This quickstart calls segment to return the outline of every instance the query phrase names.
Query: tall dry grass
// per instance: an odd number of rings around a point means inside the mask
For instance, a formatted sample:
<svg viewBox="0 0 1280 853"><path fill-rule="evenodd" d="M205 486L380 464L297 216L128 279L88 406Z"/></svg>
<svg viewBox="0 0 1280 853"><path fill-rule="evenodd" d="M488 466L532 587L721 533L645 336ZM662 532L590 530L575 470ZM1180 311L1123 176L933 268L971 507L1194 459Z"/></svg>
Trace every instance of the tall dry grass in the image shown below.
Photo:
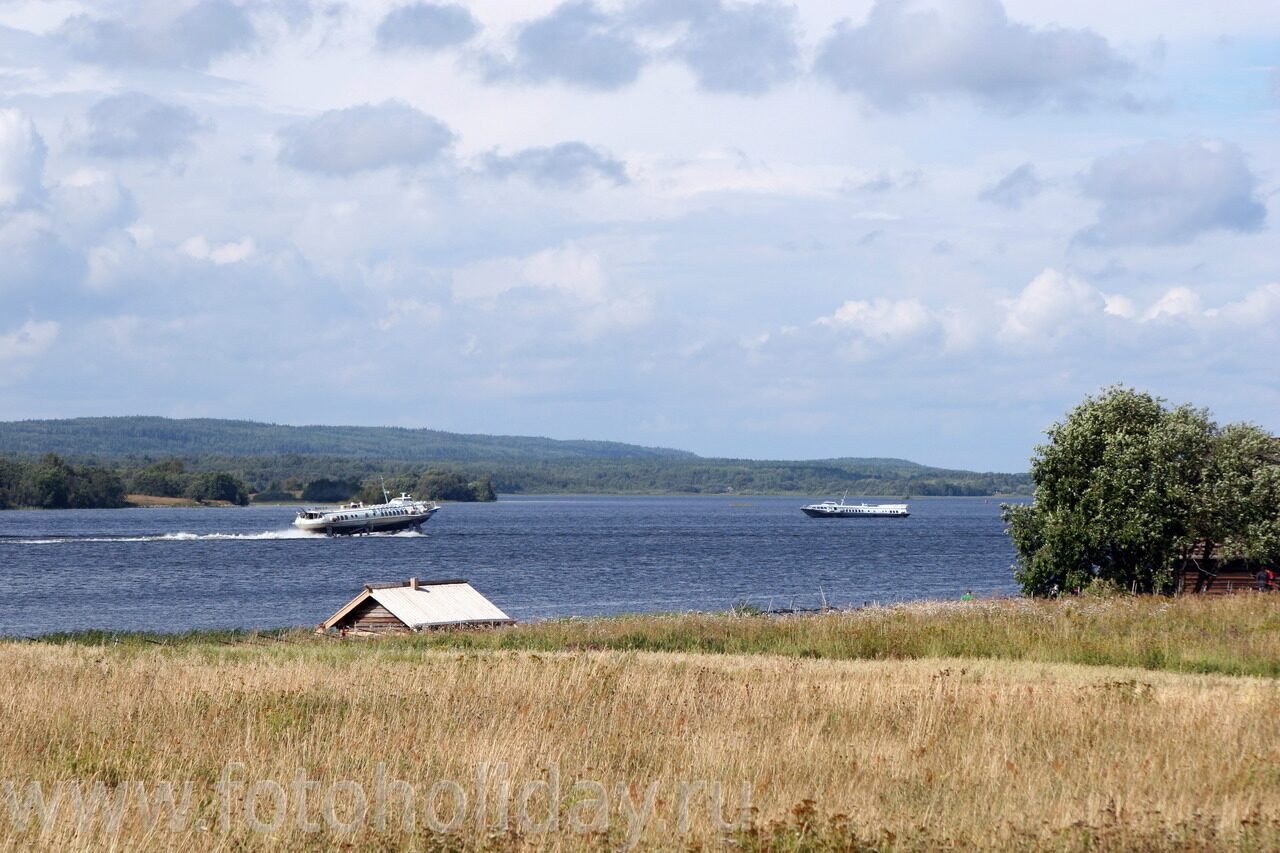
<svg viewBox="0 0 1280 853"><path fill-rule="evenodd" d="M424 649L402 642L308 642L236 647L192 641L179 646L0 643L0 781L28 782L101 781L103 798L162 780L193 781L193 826L173 833L164 821L150 827L139 808L125 808L117 828L67 812L21 830L0 791L0 848L89 849L592 849L733 844L745 849L932 849L946 845L992 849L1274 849L1280 838L1280 684L1271 680L971 658L881 661L812 660L795 657L606 651L550 652ZM371 813L355 822L352 782L371 798L380 779L410 781L424 799L435 781L456 781L469 797L467 819L450 833L433 833L421 802L410 830L397 803L380 831ZM327 791L350 830L298 827L294 796L279 827L266 833L249 825L244 792L265 779L288 791L295 782L315 783L307 817L316 822ZM553 832L512 819L503 828L495 809L504 779L517 795L525 783L559 777L562 795ZM724 820L734 820L743 782L750 785L750 825L726 830L712 812L714 783L721 785ZM487 825L474 820L477 768L489 767ZM598 790L575 782L599 781L608 798L609 820L592 835L574 829L599 817ZM217 784L229 772L237 786L224 826ZM260 787L258 823L273 824L273 790ZM543 824L548 813L544 791L532 789L530 820ZM640 810L653 791L650 819L628 821L623 798ZM682 798L688 814L688 831L679 831ZM449 799L441 799L437 821L447 820Z"/></svg>

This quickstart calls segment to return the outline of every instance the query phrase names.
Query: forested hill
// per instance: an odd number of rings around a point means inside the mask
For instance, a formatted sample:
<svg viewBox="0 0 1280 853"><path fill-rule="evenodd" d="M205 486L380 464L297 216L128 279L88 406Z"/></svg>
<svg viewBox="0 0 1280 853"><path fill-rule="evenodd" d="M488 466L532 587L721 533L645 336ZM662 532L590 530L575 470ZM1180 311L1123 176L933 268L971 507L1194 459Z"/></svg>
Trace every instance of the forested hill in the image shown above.
<svg viewBox="0 0 1280 853"><path fill-rule="evenodd" d="M418 490L442 477L465 483L491 482L497 492L539 494L679 494L782 493L810 495L961 495L1030 494L1031 484L1028 474L986 473L935 468L893 458L847 458L801 461L777 461L704 458L688 452L611 442L554 440L543 438L456 434L431 430L376 427L288 426L210 419L175 420L155 417L119 417L0 423L0 456L30 462L49 452L77 464L103 465L117 472L135 493L176 465L184 476L211 473L233 474L253 493L301 492L317 481L332 481L352 491L394 477L398 487Z"/></svg>
<svg viewBox="0 0 1280 853"><path fill-rule="evenodd" d="M602 459L661 459L696 458L693 453L605 441L562 440L534 437L459 434L427 429L350 426L294 426L221 419L174 419L146 416L0 422L0 454L36 455L50 452L67 456L100 458L225 456L236 457L295 455L430 461L434 460L541 461Z"/></svg>

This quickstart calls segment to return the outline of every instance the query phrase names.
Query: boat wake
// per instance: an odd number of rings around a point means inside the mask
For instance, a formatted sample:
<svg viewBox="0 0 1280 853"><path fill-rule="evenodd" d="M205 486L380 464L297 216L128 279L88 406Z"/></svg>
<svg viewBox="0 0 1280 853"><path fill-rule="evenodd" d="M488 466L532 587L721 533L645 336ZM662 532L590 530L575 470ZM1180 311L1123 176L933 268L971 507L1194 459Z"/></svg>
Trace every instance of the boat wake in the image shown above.
<svg viewBox="0 0 1280 853"><path fill-rule="evenodd" d="M59 536L41 538L11 537L0 537L0 544L39 545L82 543L184 542L189 541L264 541L287 540L320 540L328 538L323 534L293 529L252 533L204 533L180 532L135 536L126 535L112 536ZM344 539L426 538L426 534L417 531L408 530L388 533L375 533L352 537L340 537Z"/></svg>

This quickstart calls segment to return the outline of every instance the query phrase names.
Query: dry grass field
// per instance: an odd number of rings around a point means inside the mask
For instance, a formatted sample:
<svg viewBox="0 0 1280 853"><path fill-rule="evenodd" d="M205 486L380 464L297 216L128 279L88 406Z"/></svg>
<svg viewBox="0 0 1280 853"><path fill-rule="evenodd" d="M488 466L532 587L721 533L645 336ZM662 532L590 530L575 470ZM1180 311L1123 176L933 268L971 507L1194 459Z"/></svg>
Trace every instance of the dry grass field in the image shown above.
<svg viewBox="0 0 1280 853"><path fill-rule="evenodd" d="M542 624L518 629L395 640L193 637L162 645L149 641L0 642L0 849L547 850L719 847L753 850L915 850L919 849L1134 850L1277 849L1280 845L1280 683L1270 678L1179 671L1233 666L1220 635L1236 635L1239 669L1252 670L1276 650L1280 608L1253 596L1226 602L1112 602L919 608L784 620L755 617L657 617ZM1025 618L1058 632L1060 653L1134 654L1148 669L1043 660L1051 643L1028 628L1022 654L998 654ZM909 633L900 622L933 639L865 655L867 638ZM972 653L942 657L914 654L961 637ZM1148 654L1185 630L1189 656ZM691 643L699 636L715 647L697 652L636 650ZM983 646L974 619L991 623ZM1187 626L1204 625L1199 647Z"/></svg>

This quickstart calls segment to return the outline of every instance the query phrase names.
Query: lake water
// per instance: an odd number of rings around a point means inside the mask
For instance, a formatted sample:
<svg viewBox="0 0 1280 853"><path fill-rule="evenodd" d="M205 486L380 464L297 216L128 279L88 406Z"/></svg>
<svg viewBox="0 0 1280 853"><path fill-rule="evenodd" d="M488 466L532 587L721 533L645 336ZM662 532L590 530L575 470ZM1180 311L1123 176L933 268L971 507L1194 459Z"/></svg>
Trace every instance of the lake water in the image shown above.
<svg viewBox="0 0 1280 853"><path fill-rule="evenodd" d="M516 619L658 611L723 610L744 601L763 607L842 606L925 598L955 598L968 588L982 595L1015 593L1012 546L1002 531L998 499L916 499L908 519L809 519L798 507L822 498L768 497L506 497L494 504L448 504L417 533L329 538L294 532L291 507L201 508L0 512L0 635L28 635L89 628L174 631L218 627L259 628L317 624L356 594L365 582L463 577Z"/></svg>

